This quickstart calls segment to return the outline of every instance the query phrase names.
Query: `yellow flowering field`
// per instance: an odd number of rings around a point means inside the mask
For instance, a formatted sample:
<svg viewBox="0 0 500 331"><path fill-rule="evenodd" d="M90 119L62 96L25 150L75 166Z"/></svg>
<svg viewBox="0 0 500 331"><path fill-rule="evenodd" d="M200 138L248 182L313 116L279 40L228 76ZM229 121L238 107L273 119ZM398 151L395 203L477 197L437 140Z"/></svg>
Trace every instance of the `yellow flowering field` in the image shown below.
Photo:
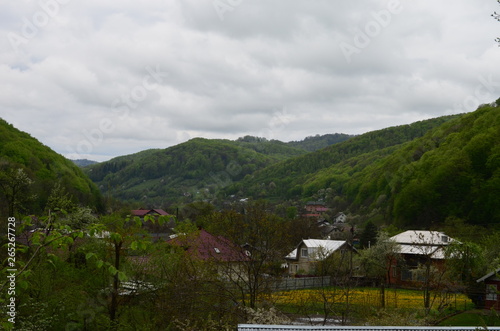
<svg viewBox="0 0 500 331"><path fill-rule="evenodd" d="M279 305L296 305L317 303L321 303L325 302L343 304L348 300L351 304L364 306L381 307L381 298L380 289L374 288L356 288L352 289L330 288L323 288L321 289L313 289L286 291L272 293L267 299ZM424 304L422 291L394 289L386 289L385 294L385 304L386 308L397 308L416 309L423 308ZM443 293L436 292L432 294L431 300L433 309L439 306L448 306L462 309L472 304L470 299L465 294Z"/></svg>

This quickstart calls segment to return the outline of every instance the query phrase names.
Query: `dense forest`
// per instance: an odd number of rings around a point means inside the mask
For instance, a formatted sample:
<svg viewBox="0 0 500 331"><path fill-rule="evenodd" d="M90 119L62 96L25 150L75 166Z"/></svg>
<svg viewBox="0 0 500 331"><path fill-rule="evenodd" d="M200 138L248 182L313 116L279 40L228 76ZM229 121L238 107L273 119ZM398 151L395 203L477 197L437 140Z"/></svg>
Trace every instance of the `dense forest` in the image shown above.
<svg viewBox="0 0 500 331"><path fill-rule="evenodd" d="M314 179L319 171L330 168L334 168L343 164L356 164L362 162L369 163L379 155L386 155L392 153L397 146L422 136L431 129L435 128L448 121L458 116L454 115L437 118L371 132L354 137L348 140L305 155L287 160L276 164L257 172L243 181L230 188L229 192L239 192L244 195L266 198L280 197L288 199L297 198L307 198L315 194L317 190L328 188L329 184L334 178L328 179L323 183L313 186L307 184L310 179ZM338 171L341 176L347 176L360 168L358 164L352 169L342 169ZM268 190L270 183L274 183L272 190Z"/></svg>
<svg viewBox="0 0 500 331"><path fill-rule="evenodd" d="M286 144L298 148L306 150L310 152L318 150L329 146L338 143L343 142L355 136L353 135L337 133L333 134L318 135L306 137L304 140L296 141L291 141Z"/></svg>
<svg viewBox="0 0 500 331"><path fill-rule="evenodd" d="M26 133L18 130L0 118L0 197L0 210L2 215L13 215L17 213L40 213L45 207L51 192L57 183L72 197L74 203L92 207L95 210L102 210L101 194L96 186L76 165Z"/></svg>
<svg viewBox="0 0 500 331"><path fill-rule="evenodd" d="M108 194L120 199L140 201L148 205L164 206L176 202L190 202L214 196L214 193L234 182L241 180L246 176L277 162L308 153L305 149L301 149L298 141L292 146L284 142L249 136L245 136L235 141L196 138L189 141L166 149L148 150L136 154L115 158L109 161L89 166L85 168L86 173L100 188L103 193ZM308 148L313 148L313 141L317 142L317 147L326 143L318 137L312 140ZM337 139L348 139L344 135Z"/></svg>
<svg viewBox="0 0 500 331"><path fill-rule="evenodd" d="M330 204L352 213L365 215L365 219L372 220L379 224L390 223L403 227L418 227L427 228L450 217L459 218L473 224L500 223L499 178L498 166L500 133L500 115L498 107L485 105L473 113L443 117L368 133L330 147L268 167L260 171L229 188L227 192L265 198L282 196L291 199L305 199L318 196Z"/></svg>

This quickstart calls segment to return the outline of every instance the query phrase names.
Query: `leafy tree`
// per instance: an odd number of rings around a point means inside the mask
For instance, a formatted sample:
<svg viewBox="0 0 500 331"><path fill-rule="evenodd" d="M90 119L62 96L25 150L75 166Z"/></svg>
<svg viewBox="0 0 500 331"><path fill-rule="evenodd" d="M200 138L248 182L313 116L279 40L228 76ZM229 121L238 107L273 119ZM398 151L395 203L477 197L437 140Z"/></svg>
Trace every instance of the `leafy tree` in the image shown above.
<svg viewBox="0 0 500 331"><path fill-rule="evenodd" d="M19 209L25 210L27 207L27 203L37 198L28 191L34 182L28 175L23 168L16 168L8 163L1 166L0 171L0 188L8 204L8 215L17 217Z"/></svg>
<svg viewBox="0 0 500 331"><path fill-rule="evenodd" d="M162 223L166 221L165 217L160 216L157 221L152 215L146 215L143 221L137 217L132 218L128 217L124 218L118 215L112 215L101 218L101 223L92 225L89 232L91 236L96 236L104 241L110 249L107 256L103 258L92 252L86 253L86 260L95 259L95 263L98 268L103 268L107 270L112 279L112 286L110 292L108 310L111 329L118 329L120 326L119 311L121 303L119 294L120 284L128 279L127 273L123 266L127 252L134 251L142 251L146 250L150 242L150 238L144 235L143 228L144 222L157 222Z"/></svg>
<svg viewBox="0 0 500 331"><path fill-rule="evenodd" d="M52 189L47 201L46 208L47 211L53 211L63 210L67 212L71 212L76 208L76 204L73 201L69 194L63 186L58 181Z"/></svg>
<svg viewBox="0 0 500 331"><path fill-rule="evenodd" d="M392 265L402 265L401 254L400 256L398 244L389 238L386 232L380 231L376 240L376 244L367 249L360 251L359 262L362 269L367 276L377 279L380 287L380 299L381 307L385 308L385 290L388 284L390 286L390 273Z"/></svg>
<svg viewBox="0 0 500 331"><path fill-rule="evenodd" d="M148 271L147 279L155 285L155 290L150 299L152 303L148 307L156 313L152 317L155 329L166 329L170 327L174 330L194 329L199 330L225 330L227 324L237 324L234 319L236 306L224 289L225 285L218 272L217 264L209 260L204 260L180 246L172 245L168 243L158 243L152 247L150 258L145 267ZM190 229L195 232L179 234L182 241L191 242L193 238L197 236L198 229ZM191 230L185 227L181 231Z"/></svg>
<svg viewBox="0 0 500 331"><path fill-rule="evenodd" d="M211 233L224 236L247 250L250 258L247 262L237 265L226 265L225 273L232 284L228 289L236 301L240 301L245 306L255 308L262 294L268 292L273 281L272 276L280 276L282 259L289 252L290 246L288 238L289 232L288 222L267 211L269 207L265 202L258 202L247 205L242 214L233 210L220 213L214 213L204 222L211 225L207 228Z"/></svg>
<svg viewBox="0 0 500 331"><path fill-rule="evenodd" d="M331 253L321 248L315 253L319 261L316 272L319 276L326 277L330 277L330 284L324 285L333 285L333 287L325 286L318 290L322 301L323 325L325 325L329 317L334 316L342 316L342 324L349 320L351 307L350 303L350 299L352 284L351 280L353 273L353 258L354 253L352 249L347 248Z"/></svg>
<svg viewBox="0 0 500 331"><path fill-rule="evenodd" d="M484 249L476 243L468 242L460 242L454 241L446 248L446 265L447 271L452 282L457 283L465 290L465 292L478 308L483 304L482 299L482 294L480 288L480 284L475 281L488 272Z"/></svg>
<svg viewBox="0 0 500 331"><path fill-rule="evenodd" d="M377 241L378 231L377 227L372 221L368 221L365 226L361 234L360 235L360 244L362 248L368 248L372 245L375 245Z"/></svg>
<svg viewBox="0 0 500 331"><path fill-rule="evenodd" d="M31 303L39 302L50 297L54 290L50 282L50 276L53 276L61 265L61 272L72 270L62 267L64 264L64 256L69 253L69 248L74 244L76 240L83 238L84 234L83 230L74 230L58 221L57 215L49 213L47 216L41 217L40 223L43 227L31 232L27 230L33 227L33 219L28 216L16 225L16 233L18 238L25 238L26 242L16 241L16 251L15 266L17 270L16 275L16 297L20 302ZM21 323L26 318L24 306L21 305L19 319ZM0 292L7 293L2 290L8 285L5 281L0 287ZM56 278L68 280L63 273ZM8 267L2 269L2 274L6 274ZM47 307L53 309L54 306Z"/></svg>

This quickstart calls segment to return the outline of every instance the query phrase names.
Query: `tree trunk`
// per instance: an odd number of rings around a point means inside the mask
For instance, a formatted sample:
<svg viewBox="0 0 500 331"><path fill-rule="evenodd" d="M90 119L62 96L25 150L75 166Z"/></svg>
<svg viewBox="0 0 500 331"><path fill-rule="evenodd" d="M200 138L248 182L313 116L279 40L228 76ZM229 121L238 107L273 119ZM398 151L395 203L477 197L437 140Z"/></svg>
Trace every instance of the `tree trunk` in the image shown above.
<svg viewBox="0 0 500 331"><path fill-rule="evenodd" d="M110 318L112 325L112 329L117 329L118 325L116 320L118 307L118 297L119 281L118 272L113 276L113 287L111 295L110 314ZM123 242L115 242L115 257L114 266L116 270L119 271L120 265L120 255L121 249Z"/></svg>
<svg viewBox="0 0 500 331"><path fill-rule="evenodd" d="M430 281L431 283L430 277L430 273L431 267L430 260L426 262L425 271L424 290L424 307L426 311L426 314L428 314L430 309Z"/></svg>
<svg viewBox="0 0 500 331"><path fill-rule="evenodd" d="M383 281L381 282L380 291L380 298L381 308L385 308L385 282Z"/></svg>

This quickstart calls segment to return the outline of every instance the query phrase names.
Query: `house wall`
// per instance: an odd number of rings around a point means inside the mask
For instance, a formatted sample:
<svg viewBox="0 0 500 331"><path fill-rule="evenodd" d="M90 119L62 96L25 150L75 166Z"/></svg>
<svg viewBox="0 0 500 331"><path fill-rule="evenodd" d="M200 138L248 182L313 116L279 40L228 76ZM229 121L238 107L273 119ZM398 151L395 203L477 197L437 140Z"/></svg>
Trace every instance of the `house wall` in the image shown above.
<svg viewBox="0 0 500 331"><path fill-rule="evenodd" d="M485 309L489 310L493 308L494 309L498 311L500 311L500 279L494 278L492 279L485 280L486 290L485 305ZM489 295L488 293L488 288L491 288L490 293Z"/></svg>
<svg viewBox="0 0 500 331"><path fill-rule="evenodd" d="M313 252L307 248L303 243L298 247L297 252L298 256L298 260L289 263L289 272L292 276L298 273L303 273L307 274L313 271L315 267L316 262L311 256ZM308 249L308 256L303 256L303 249Z"/></svg>
<svg viewBox="0 0 500 331"><path fill-rule="evenodd" d="M314 204L310 204L305 206L306 211L313 212L315 212L319 210L323 210L328 209L324 206L326 205Z"/></svg>
<svg viewBox="0 0 500 331"><path fill-rule="evenodd" d="M391 261L391 264L388 277L389 277L389 284L395 285L411 287L423 282L423 280L409 278L412 270L416 269L419 263L424 264L426 259L422 257L420 258L414 255L403 255L404 263L398 266L398 262L395 259ZM436 259L431 260L431 265L435 268L442 270L444 269L444 260Z"/></svg>
<svg viewBox="0 0 500 331"><path fill-rule="evenodd" d="M321 262L318 260L326 260L323 258L318 258L318 254L321 254L319 248L308 248L303 243L297 248L298 252L298 260L288 260L288 270L289 274L293 276L298 273L311 274L316 272L317 265ZM338 257L344 254L349 251L348 246L345 244L328 256L327 259L330 259ZM303 249L307 249L307 256L304 256Z"/></svg>

